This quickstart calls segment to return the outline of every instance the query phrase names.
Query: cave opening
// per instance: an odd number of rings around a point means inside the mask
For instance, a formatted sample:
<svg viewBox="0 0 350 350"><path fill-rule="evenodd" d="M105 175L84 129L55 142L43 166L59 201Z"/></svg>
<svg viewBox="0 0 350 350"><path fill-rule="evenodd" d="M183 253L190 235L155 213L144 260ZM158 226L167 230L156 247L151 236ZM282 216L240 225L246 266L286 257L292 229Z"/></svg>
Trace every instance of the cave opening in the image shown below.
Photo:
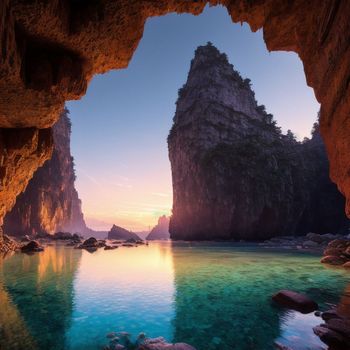
<svg viewBox="0 0 350 350"><path fill-rule="evenodd" d="M266 109L273 114L285 134L291 128L299 140L310 136L312 125L316 120L319 105L315 99L311 88L307 87L301 62L295 53L278 52L268 53L261 32L252 33L248 25L233 24L224 6L207 7L200 16L170 14L160 17L152 18L147 21L143 37L127 68L94 77L85 96L79 101L68 102L67 106L70 111L73 126L72 141L72 150L76 165L77 178L76 185L82 201L83 209L88 226L98 230L106 230L114 223L133 231L146 231L155 224L160 215L170 215L172 204L172 189L171 174L166 140L172 123L178 91L184 84L196 47L210 41L228 56L229 60L244 77L250 78L259 104L266 104ZM191 34L184 38L191 27Z"/></svg>
<svg viewBox="0 0 350 350"><path fill-rule="evenodd" d="M169 15L149 20L137 51L146 19L171 12L201 14L206 2L182 1L61 1L5 1L0 4L3 15L0 22L1 63L0 146L0 218L11 209L16 197L26 186L34 171L48 159L53 145L52 162L57 165L62 154L66 173L56 168L38 168L45 180L39 198L45 205L38 210L28 204L23 219L29 225L33 211L46 221L60 220L66 211L72 211L83 220L78 195L74 187L75 174L69 146L71 125L67 118L50 129L65 101L82 97L92 75L111 71L104 76L96 76L81 103L67 102L73 124L72 152L76 160L77 186L89 226L97 230L108 229L113 222L135 231L144 230L171 206L171 182L166 141L169 129L174 162L174 143L181 150L175 168L191 170L177 173L177 181L185 174L192 181L207 166L203 182L214 187L201 186L215 210L203 210L195 222L198 235L188 235L182 221L173 222L174 229L185 232L184 242L155 242L84 239L73 235L34 236L12 241L0 231L0 251L21 250L24 254L11 254L0 260L1 298L10 315L2 315L5 335L0 340L0 348L15 348L24 344L30 347L68 349L99 348L111 339L109 348L126 348L116 344L125 331L140 335L134 345L126 335L125 346L133 349L141 338L154 337L161 347L178 348L177 341L184 349L246 349L250 348L323 347L319 340L332 343L331 334L347 348L349 340L346 321L333 331L332 320L318 327L320 311L306 315L282 308L284 297L297 296L315 309L326 310L336 318L348 318L346 292L349 281L349 240L342 235L311 233L307 235L268 239L281 221L298 227L311 225L315 218L307 211L299 212L299 222L294 221L288 206L279 206L293 197L295 208L311 195L310 210L330 214L331 195L325 203L318 198L329 190L328 162L324 149L321 167L311 161L319 149L312 141L319 128L315 128L311 139L298 143L290 129L295 132L298 140L308 136L319 108L314 99L306 116L304 97L314 95L306 85L302 66L294 53L267 54L264 40L269 50L296 51L303 62L308 85L312 86L320 104L320 127L331 163L331 176L349 199L349 71L349 1L302 2L258 1L220 2L213 0L211 4L224 3L233 20L249 23L253 31L262 29L253 35L246 24L240 30L242 37L236 37L236 28L222 7L206 8L200 17ZM190 110L199 116L192 124L204 117L208 134L198 138L205 145L217 135L225 139L228 124L210 117L228 109L228 99L221 95L217 78L231 79L249 98L252 86L259 104L253 107L254 120L239 123L245 108L226 114L248 130L258 127L268 127L259 135L248 132L231 143L219 142L200 158L200 168L191 162L196 158L196 141L182 148L182 140L194 133L181 122L190 115L184 108L190 96L206 96L206 83L212 79L216 83L211 100L202 109L192 104ZM246 167L234 187L229 180L233 179L245 156L259 170L250 184L254 194L265 189L267 178L273 179L272 192L291 187L302 178L299 166L308 176L307 183L316 183L309 191L284 191L278 200L280 216L269 206L260 206L260 196L245 196L246 180L251 177L252 167ZM234 238L246 242L187 242L193 240L232 238L218 225L209 231L204 226L216 216L231 229L230 202L224 203L234 190L239 194L235 210L243 226L249 220L251 229L265 227L258 237L248 230ZM51 201L53 180L60 184L64 174L69 176L69 193L75 195L75 202L65 207L65 191L59 185L54 193L64 206ZM184 208L204 203L200 195L193 202L194 182L176 197L189 199ZM214 57L219 63L217 75L198 74ZM285 161L286 181L281 181L275 165ZM246 212L245 208L262 208L260 219ZM321 173L327 185L318 186L312 175ZM195 48L197 60L191 67L187 84L183 86ZM172 35L160 21L173 21ZM299 151L307 153L303 164L297 162ZM321 268L321 263L341 266L337 269ZM279 157L269 154L275 141ZM210 17L216 11L224 11L224 17ZM288 287L303 294L278 289ZM252 245L251 237L263 242ZM240 73L231 70L230 61ZM310 117L310 124L299 123ZM286 69L290 63L298 70ZM203 83L198 90L193 82ZM212 232L224 233L213 238ZM296 90L294 81L302 82ZM335 310L340 295L343 300ZM112 202L122 206L110 208ZM268 111L277 119L277 126ZM185 24L191 21L191 31Z"/></svg>

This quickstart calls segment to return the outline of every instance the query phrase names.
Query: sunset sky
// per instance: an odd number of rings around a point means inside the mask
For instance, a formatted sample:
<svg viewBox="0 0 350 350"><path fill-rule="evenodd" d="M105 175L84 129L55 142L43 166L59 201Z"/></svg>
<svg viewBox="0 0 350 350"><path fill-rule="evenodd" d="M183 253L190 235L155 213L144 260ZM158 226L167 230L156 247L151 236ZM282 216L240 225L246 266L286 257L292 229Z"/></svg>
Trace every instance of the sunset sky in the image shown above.
<svg viewBox="0 0 350 350"><path fill-rule="evenodd" d="M178 89L185 83L190 64L196 47L210 41L221 51L226 53L230 61L244 78L250 78L259 104L264 104L268 112L272 113L284 131L291 128L300 139L309 135L319 107L312 90L306 84L302 65L296 54L283 52L268 53L262 38L262 32L252 33L247 25L233 24L225 9L221 7L208 8L199 16L173 14L148 20L145 29L144 36L127 69L96 76L90 84L86 95L80 100L67 103L72 118L72 153L75 159L77 177L76 186L83 203L83 209L87 223L92 229L109 230L113 223L135 231L146 230L155 224L159 216L171 213L172 199L171 174L166 140L174 115Z"/></svg>

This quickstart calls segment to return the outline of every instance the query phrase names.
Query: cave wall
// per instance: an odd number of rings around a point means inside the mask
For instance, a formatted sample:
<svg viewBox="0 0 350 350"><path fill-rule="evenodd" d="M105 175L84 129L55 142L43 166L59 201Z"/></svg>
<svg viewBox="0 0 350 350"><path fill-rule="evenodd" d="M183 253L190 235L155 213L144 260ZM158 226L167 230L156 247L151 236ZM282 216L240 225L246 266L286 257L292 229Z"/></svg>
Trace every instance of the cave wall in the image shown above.
<svg viewBox="0 0 350 350"><path fill-rule="evenodd" d="M88 83L94 74L127 67L142 35L146 18L163 15L171 12L200 14L207 4L226 6L234 22L247 22L253 31L263 28L264 37L268 50L295 51L303 61L307 84L314 89L316 98L321 104L321 132L325 142L330 162L330 175L347 199L346 211L350 215L350 122L349 114L350 98L350 2L346 0L305 1L265 0L213 0L209 1L141 0L137 1L123 0L102 1L54 0L2 0L0 6L0 128L13 128L22 130L1 130L1 138L21 144L12 149L0 142L1 163L0 182L0 216L12 208L16 197L25 187L35 170L50 154L52 146L48 136L41 137L49 132L26 128L50 128L58 118L66 100L78 99L85 93ZM15 135L16 141L8 140L7 135Z"/></svg>

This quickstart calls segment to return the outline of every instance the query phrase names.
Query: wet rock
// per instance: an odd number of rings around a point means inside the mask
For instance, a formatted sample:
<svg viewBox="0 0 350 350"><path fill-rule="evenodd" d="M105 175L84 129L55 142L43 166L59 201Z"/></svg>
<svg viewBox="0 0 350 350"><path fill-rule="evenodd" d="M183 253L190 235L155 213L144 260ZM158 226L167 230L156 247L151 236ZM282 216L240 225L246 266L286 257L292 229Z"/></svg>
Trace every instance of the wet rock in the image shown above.
<svg viewBox="0 0 350 350"><path fill-rule="evenodd" d="M335 349L340 350L347 350L350 348L350 344L349 339L345 337L341 334L331 329L330 329L325 325L321 325L313 328L314 333L326 344L332 348L334 347Z"/></svg>
<svg viewBox="0 0 350 350"><path fill-rule="evenodd" d="M76 233L74 233L72 237L72 240L76 243L80 243L82 242L82 238Z"/></svg>
<svg viewBox="0 0 350 350"><path fill-rule="evenodd" d="M271 297L277 303L285 307L296 310L302 313L309 313L318 309L318 304L314 301L305 295L293 291L287 290L282 290Z"/></svg>
<svg viewBox="0 0 350 350"><path fill-rule="evenodd" d="M350 240L342 239L336 239L332 241L328 244L329 249L330 248L346 248L350 246Z"/></svg>
<svg viewBox="0 0 350 350"><path fill-rule="evenodd" d="M113 250L118 248L118 246L113 245L115 246L111 245L106 245L104 248L104 250Z"/></svg>
<svg viewBox="0 0 350 350"><path fill-rule="evenodd" d="M347 262L342 265L342 267L346 268L350 268L350 261Z"/></svg>
<svg viewBox="0 0 350 350"><path fill-rule="evenodd" d="M350 339L350 321L348 320L338 318L334 318L327 321L327 326L328 328L341 334L349 339Z"/></svg>
<svg viewBox="0 0 350 350"><path fill-rule="evenodd" d="M338 256L333 256L329 255L327 256L326 256L321 259L321 263L335 265L343 265L346 261L346 259L342 257Z"/></svg>
<svg viewBox="0 0 350 350"><path fill-rule="evenodd" d="M323 255L326 256L339 256L343 254L344 253L344 249L340 248L336 248L328 247L324 250Z"/></svg>
<svg viewBox="0 0 350 350"><path fill-rule="evenodd" d="M53 235L53 239L58 240L69 240L73 238L73 235L71 233L67 232L57 232Z"/></svg>
<svg viewBox="0 0 350 350"><path fill-rule="evenodd" d="M323 312L321 316L323 320L327 321L331 319L340 319L343 317L339 315L336 309L331 309L324 312Z"/></svg>
<svg viewBox="0 0 350 350"><path fill-rule="evenodd" d="M25 245L21 247L21 251L26 253L37 252L43 251L44 249L40 244L40 243L34 240L31 241Z"/></svg>
<svg viewBox="0 0 350 350"><path fill-rule="evenodd" d="M82 245L82 246L89 247L96 247L98 244L98 242L96 238L92 237L89 237L91 238L85 240Z"/></svg>
<svg viewBox="0 0 350 350"><path fill-rule="evenodd" d="M130 243L123 243L122 246L127 247L136 247L137 245Z"/></svg>
<svg viewBox="0 0 350 350"><path fill-rule="evenodd" d="M85 249L91 252L93 252L97 250L98 248L103 247L106 245L104 240L97 240L96 238L92 237L90 237L81 244L75 248L80 249Z"/></svg>

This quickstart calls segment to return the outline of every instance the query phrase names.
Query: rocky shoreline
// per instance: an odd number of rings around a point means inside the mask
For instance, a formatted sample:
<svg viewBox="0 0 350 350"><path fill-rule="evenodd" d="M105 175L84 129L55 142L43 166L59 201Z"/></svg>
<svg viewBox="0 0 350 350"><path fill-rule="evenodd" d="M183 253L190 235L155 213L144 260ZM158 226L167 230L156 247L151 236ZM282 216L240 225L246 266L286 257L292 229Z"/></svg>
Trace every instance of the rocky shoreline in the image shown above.
<svg viewBox="0 0 350 350"><path fill-rule="evenodd" d="M47 245L51 245L53 242L60 243L75 249L84 249L90 252L94 252L101 248L105 250L113 250L119 247L137 247L141 245L148 245L148 242L140 239L127 239L123 240L103 239L97 239L92 237L85 239L77 234L73 234L65 232L57 232L55 235L49 235L25 236L19 241L5 236L8 242L12 242L9 244L9 249L3 252L5 253L9 251L20 251L23 253L33 253L43 251Z"/></svg>
<svg viewBox="0 0 350 350"><path fill-rule="evenodd" d="M328 233L324 234L319 234L311 232L307 234L302 236L286 236L274 237L270 239L263 242L258 243L259 246L267 248L273 248L290 249L310 251L323 252L330 243L335 240L349 240L350 238L349 236Z"/></svg>
<svg viewBox="0 0 350 350"><path fill-rule="evenodd" d="M214 243L230 243L244 246L248 245L260 247L268 249L274 249L306 251L323 254L322 263L334 265L343 265L349 262L348 266L343 267L350 267L350 235L346 236L337 234L319 234L311 232L302 236L292 236L294 235L273 237L267 240L258 242L241 240L240 241L226 240L193 241L197 243L203 242ZM48 234L25 236L20 240L16 237L9 237L4 234L4 243L5 247L1 252L5 253L8 251L20 250L23 246L31 241L36 241L42 246L55 242L62 242L69 246L79 249L83 249L92 250L100 248L107 250L116 249L121 246L128 247L135 247L148 244L148 240L136 239L132 238L128 239L97 239L93 237L86 239L76 233L72 234L68 232L58 232L53 235ZM187 243L192 241L183 241Z"/></svg>

